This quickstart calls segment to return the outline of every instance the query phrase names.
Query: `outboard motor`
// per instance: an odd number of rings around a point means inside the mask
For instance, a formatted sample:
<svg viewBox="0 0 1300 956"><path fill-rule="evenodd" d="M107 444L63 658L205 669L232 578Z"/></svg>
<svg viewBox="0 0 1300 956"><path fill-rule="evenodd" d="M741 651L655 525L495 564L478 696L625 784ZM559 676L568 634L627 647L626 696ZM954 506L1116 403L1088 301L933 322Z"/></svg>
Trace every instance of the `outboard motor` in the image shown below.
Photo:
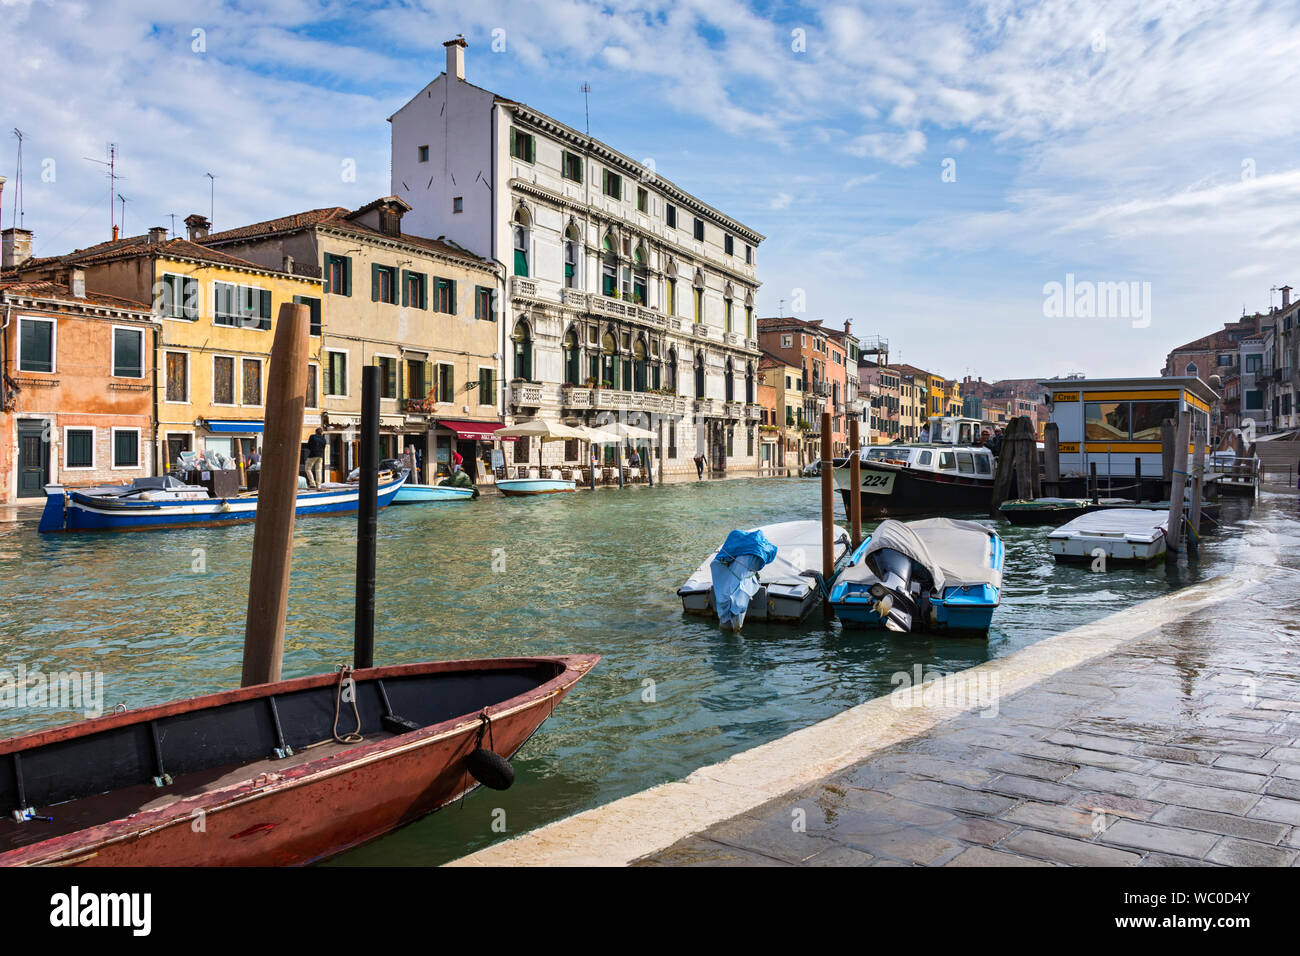
<svg viewBox="0 0 1300 956"><path fill-rule="evenodd" d="M875 610L888 630L911 632L915 624L923 623L922 609L911 592L915 564L910 557L894 549L883 548L870 555L869 560L879 580L870 586L869 593L876 602Z"/></svg>

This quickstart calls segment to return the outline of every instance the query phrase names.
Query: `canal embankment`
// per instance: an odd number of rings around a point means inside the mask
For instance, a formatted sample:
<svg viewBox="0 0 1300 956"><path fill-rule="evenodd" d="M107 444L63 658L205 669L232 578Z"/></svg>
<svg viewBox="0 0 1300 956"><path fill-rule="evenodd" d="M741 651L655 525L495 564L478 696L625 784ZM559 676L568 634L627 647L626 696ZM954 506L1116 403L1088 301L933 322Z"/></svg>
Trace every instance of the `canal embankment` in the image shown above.
<svg viewBox="0 0 1300 956"><path fill-rule="evenodd" d="M1269 496L1221 574L1044 639L1001 658L952 674L905 673L894 692L670 782L502 841L455 862L459 865L1213 865L1290 865L1300 854L1300 680L1293 658L1300 643L1300 573L1294 491Z"/></svg>

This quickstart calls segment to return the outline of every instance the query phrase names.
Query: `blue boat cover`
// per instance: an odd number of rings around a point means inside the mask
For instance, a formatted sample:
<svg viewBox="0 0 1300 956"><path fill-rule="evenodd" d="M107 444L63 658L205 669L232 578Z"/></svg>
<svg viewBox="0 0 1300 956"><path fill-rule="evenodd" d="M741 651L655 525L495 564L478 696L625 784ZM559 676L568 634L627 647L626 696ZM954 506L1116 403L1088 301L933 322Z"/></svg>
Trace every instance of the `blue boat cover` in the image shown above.
<svg viewBox="0 0 1300 956"><path fill-rule="evenodd" d="M714 604L721 626L736 631L742 626L750 601L759 588L757 573L777 557L777 548L763 534L760 529L751 531L733 530L710 563Z"/></svg>

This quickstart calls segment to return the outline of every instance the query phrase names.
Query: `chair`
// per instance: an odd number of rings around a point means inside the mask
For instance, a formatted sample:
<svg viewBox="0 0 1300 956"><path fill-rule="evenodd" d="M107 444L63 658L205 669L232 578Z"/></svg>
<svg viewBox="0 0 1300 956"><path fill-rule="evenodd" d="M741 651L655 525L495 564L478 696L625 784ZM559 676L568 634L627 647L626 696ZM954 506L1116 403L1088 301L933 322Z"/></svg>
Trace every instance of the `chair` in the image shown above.
<svg viewBox="0 0 1300 956"><path fill-rule="evenodd" d="M507 479L508 476L506 467L503 466L494 468L494 474L496 479Z"/></svg>
<svg viewBox="0 0 1300 956"><path fill-rule="evenodd" d="M553 467L550 469L549 476L550 480L563 480L563 469Z"/></svg>

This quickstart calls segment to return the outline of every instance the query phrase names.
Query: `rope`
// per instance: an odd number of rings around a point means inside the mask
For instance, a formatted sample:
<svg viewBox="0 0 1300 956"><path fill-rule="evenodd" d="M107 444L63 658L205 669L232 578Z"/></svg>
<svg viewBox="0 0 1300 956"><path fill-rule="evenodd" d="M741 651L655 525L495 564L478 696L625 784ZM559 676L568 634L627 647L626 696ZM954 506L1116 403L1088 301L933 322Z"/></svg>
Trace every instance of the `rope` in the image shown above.
<svg viewBox="0 0 1300 956"><path fill-rule="evenodd" d="M332 731L334 740L339 743L348 744L360 743L364 739L360 732L361 724L355 691L355 681L352 677L352 669L349 665L340 664L335 667L339 675L339 680L336 691L335 717ZM344 736L339 736L338 729L342 699L342 695L345 684L350 684L354 690L351 701L356 727L354 731Z"/></svg>
<svg viewBox="0 0 1300 956"><path fill-rule="evenodd" d="M494 733L489 715L488 715L485 710L480 712L479 717L481 722L478 731L476 743L476 747L481 747L483 738L486 732L489 739L489 748L495 753Z"/></svg>

